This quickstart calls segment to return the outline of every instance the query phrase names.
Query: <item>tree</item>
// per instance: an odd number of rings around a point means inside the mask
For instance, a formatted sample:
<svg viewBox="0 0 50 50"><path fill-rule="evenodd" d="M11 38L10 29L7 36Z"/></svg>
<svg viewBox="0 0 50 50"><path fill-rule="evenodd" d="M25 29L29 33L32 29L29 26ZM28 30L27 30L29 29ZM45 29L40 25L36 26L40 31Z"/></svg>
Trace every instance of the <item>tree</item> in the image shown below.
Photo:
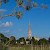
<svg viewBox="0 0 50 50"><path fill-rule="evenodd" d="M39 40L38 43L40 45L44 45L48 44L48 41L44 38L43 38Z"/></svg>
<svg viewBox="0 0 50 50"><path fill-rule="evenodd" d="M1 37L4 38L4 36L1 32L0 35L0 39Z"/></svg>
<svg viewBox="0 0 50 50"><path fill-rule="evenodd" d="M3 50L3 44L4 40L3 42L4 38L4 36L1 32L0 35L0 50Z"/></svg>
<svg viewBox="0 0 50 50"><path fill-rule="evenodd" d="M10 39L6 37L5 37L1 32L0 35L0 39L4 44Z"/></svg>
<svg viewBox="0 0 50 50"><path fill-rule="evenodd" d="M50 38L49 36L48 42L50 45Z"/></svg>
<svg viewBox="0 0 50 50"><path fill-rule="evenodd" d="M10 14L4 14L5 15L1 14L1 17L0 17L1 20L3 18L8 16L16 16L19 19L21 18L21 16L23 16L24 12L28 10L29 11L31 8L35 7L36 8L38 6L37 1L34 1L34 0L15 0L16 5L15 8L13 10ZM3 1L5 5L7 3L9 2L9 0L0 0L0 7L2 4ZM43 4L41 4L41 6L40 6L42 8L48 9L48 5L46 4L46 5L43 3ZM16 11L16 8L19 8L19 10L17 9L18 10L18 12ZM24 10L21 12L21 10ZM22 7L22 9L20 7ZM19 12L20 9L20 12ZM17 12L17 13L16 12ZM23 13L22 12L23 12Z"/></svg>
<svg viewBox="0 0 50 50"><path fill-rule="evenodd" d="M15 38L16 37L12 36L11 35L10 40L15 40Z"/></svg>
<svg viewBox="0 0 50 50"><path fill-rule="evenodd" d="M3 50L3 46L1 42L0 45L0 50Z"/></svg>
<svg viewBox="0 0 50 50"><path fill-rule="evenodd" d="M9 38L8 37L4 37L4 41L3 39L4 43L4 44L9 41Z"/></svg>
<svg viewBox="0 0 50 50"><path fill-rule="evenodd" d="M31 41L28 39L26 39L26 41Z"/></svg>
<svg viewBox="0 0 50 50"><path fill-rule="evenodd" d="M16 38L13 36L11 36L9 40L10 40L10 44L11 44L15 45L16 41Z"/></svg>
<svg viewBox="0 0 50 50"><path fill-rule="evenodd" d="M15 41L17 41L17 45L18 44L20 43L19 39Z"/></svg>
<svg viewBox="0 0 50 50"><path fill-rule="evenodd" d="M1 32L0 35L0 41L1 43L4 42L4 37L5 37Z"/></svg>
<svg viewBox="0 0 50 50"><path fill-rule="evenodd" d="M19 42L24 42L25 45L26 43L25 39L26 38L23 37L19 38Z"/></svg>
<svg viewBox="0 0 50 50"><path fill-rule="evenodd" d="M6 4L9 0L4 0L2 1Z"/></svg>
<svg viewBox="0 0 50 50"><path fill-rule="evenodd" d="M37 39L36 41L34 37L32 37L32 41L33 45L37 45L38 43Z"/></svg>

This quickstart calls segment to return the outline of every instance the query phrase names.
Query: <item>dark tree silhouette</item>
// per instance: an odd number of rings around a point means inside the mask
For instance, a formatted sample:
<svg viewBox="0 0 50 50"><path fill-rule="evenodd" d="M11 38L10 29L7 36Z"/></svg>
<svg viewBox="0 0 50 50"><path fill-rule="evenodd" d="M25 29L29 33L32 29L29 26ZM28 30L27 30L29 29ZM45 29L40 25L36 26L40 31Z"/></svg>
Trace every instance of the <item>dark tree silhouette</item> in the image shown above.
<svg viewBox="0 0 50 50"><path fill-rule="evenodd" d="M44 45L48 44L48 41L44 38L43 38L39 40L38 43L40 45Z"/></svg>
<svg viewBox="0 0 50 50"><path fill-rule="evenodd" d="M16 41L16 38L13 36L11 36L9 40L10 40L10 44L15 45Z"/></svg>
<svg viewBox="0 0 50 50"><path fill-rule="evenodd" d="M50 38L49 36L48 42L50 45Z"/></svg>

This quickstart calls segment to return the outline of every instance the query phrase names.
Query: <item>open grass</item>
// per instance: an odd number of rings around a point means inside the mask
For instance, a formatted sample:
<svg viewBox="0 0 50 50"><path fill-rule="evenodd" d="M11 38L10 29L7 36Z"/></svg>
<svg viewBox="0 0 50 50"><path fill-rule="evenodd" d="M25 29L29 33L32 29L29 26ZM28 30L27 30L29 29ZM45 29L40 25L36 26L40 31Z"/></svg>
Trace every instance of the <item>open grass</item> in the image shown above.
<svg viewBox="0 0 50 50"><path fill-rule="evenodd" d="M31 45L23 45L19 46L9 46L7 50L32 50L33 47L33 50L50 50L50 46L35 46L31 47Z"/></svg>

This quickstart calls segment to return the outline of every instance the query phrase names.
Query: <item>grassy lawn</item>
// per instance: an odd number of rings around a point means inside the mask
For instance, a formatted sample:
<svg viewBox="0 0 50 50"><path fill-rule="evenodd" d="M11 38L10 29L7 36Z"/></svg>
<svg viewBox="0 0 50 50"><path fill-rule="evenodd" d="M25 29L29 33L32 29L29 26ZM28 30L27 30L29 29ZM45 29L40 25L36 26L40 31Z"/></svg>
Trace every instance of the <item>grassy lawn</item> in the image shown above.
<svg viewBox="0 0 50 50"><path fill-rule="evenodd" d="M15 47L13 46L8 48L8 50L31 50L31 46L29 45L24 45L26 46ZM46 46L41 48L42 47L36 46L38 47L33 46L33 50L50 50L49 47Z"/></svg>

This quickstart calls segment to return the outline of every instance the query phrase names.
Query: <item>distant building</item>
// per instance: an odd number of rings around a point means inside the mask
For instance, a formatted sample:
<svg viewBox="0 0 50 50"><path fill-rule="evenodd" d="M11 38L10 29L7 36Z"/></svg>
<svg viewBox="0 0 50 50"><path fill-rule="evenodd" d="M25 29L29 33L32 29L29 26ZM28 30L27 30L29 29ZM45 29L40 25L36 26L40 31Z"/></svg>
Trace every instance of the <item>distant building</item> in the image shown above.
<svg viewBox="0 0 50 50"><path fill-rule="evenodd" d="M22 41L19 43L22 45L25 43Z"/></svg>
<svg viewBox="0 0 50 50"><path fill-rule="evenodd" d="M26 44L27 46L30 42L30 40L28 39L26 39Z"/></svg>
<svg viewBox="0 0 50 50"><path fill-rule="evenodd" d="M28 45L30 41L26 41L26 45Z"/></svg>
<svg viewBox="0 0 50 50"><path fill-rule="evenodd" d="M39 38L38 37L34 37L34 39L39 41Z"/></svg>

